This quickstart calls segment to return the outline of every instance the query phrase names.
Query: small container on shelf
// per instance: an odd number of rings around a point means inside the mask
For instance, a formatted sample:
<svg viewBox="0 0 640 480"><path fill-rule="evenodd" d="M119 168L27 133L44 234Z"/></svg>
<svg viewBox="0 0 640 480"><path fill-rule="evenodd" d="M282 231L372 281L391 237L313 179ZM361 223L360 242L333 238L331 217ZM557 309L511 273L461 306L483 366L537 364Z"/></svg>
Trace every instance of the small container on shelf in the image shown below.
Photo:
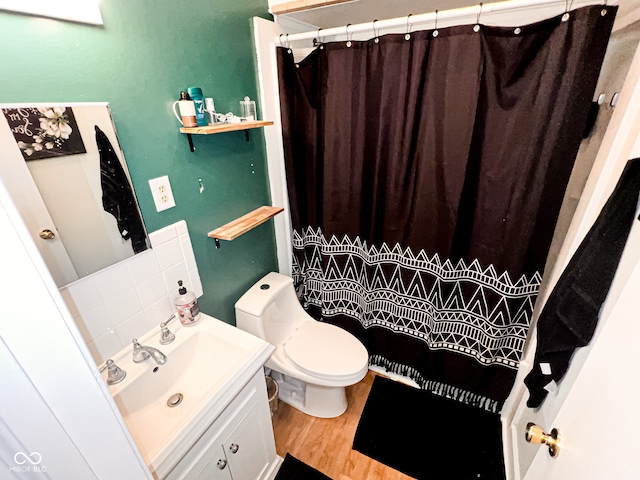
<svg viewBox="0 0 640 480"><path fill-rule="evenodd" d="M256 107L255 101L251 101L249 97L245 96L243 101L240 101L241 116L247 121L253 121L257 120Z"/></svg>
<svg viewBox="0 0 640 480"><path fill-rule="evenodd" d="M196 118L198 126L207 126L207 121L205 117L205 112L204 99L201 88L196 87L189 87L187 91L192 100L193 100L196 112Z"/></svg>
<svg viewBox="0 0 640 480"><path fill-rule="evenodd" d="M205 108L207 124L210 125L215 125L218 121L213 98L209 97L205 99Z"/></svg>
<svg viewBox="0 0 640 480"><path fill-rule="evenodd" d="M187 92L182 91L180 94L180 99L173 103L173 110L176 117L184 127L196 127L197 125L196 111L194 103ZM180 112L180 115L176 110L176 104Z"/></svg>

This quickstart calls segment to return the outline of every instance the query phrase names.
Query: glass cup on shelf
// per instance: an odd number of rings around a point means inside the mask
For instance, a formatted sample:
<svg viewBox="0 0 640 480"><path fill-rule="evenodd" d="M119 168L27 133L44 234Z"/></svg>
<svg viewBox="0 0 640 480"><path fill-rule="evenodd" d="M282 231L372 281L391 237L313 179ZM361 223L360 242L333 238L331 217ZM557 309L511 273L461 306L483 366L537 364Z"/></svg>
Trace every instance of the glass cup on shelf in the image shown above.
<svg viewBox="0 0 640 480"><path fill-rule="evenodd" d="M247 121L253 121L257 120L256 110L256 106L255 101L251 101L247 95L242 102L240 100L240 112L241 112L240 116L244 118Z"/></svg>

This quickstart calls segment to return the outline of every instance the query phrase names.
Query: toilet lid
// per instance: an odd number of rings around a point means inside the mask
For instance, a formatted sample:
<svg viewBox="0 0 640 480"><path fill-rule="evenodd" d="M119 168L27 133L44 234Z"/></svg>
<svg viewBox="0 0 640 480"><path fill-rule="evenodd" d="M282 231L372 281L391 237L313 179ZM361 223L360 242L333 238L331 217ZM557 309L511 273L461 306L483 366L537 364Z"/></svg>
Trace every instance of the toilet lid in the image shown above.
<svg viewBox="0 0 640 480"><path fill-rule="evenodd" d="M304 321L294 334L283 346L285 352L290 359L299 369L308 374L320 377L336 377L352 375L359 372L368 365L368 353L366 349L358 339L342 328L329 324L316 321Z"/></svg>

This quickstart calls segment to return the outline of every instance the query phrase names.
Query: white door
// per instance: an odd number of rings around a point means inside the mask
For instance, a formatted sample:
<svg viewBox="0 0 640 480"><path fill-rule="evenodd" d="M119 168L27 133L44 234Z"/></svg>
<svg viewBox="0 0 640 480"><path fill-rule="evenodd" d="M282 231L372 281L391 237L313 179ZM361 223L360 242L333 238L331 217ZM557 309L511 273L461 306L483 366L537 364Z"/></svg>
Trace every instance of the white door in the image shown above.
<svg viewBox="0 0 640 480"><path fill-rule="evenodd" d="M65 285L79 279L51 217L23 157L4 116L0 112L0 151L2 155L0 163L0 176L19 211L40 254L47 265L56 285ZM38 233L46 229L51 230L56 237L49 239L42 239Z"/></svg>
<svg viewBox="0 0 640 480"><path fill-rule="evenodd" d="M570 366L557 391L549 394L541 407L535 410L526 407L527 393L522 380L531 368L535 348L527 349L512 393L503 410L506 470L508 480L535 479L545 477L576 479L604 478L610 479L640 478L639 468L634 475L621 473L639 460L623 453L635 442L627 428L637 424L640 417L633 407L633 383L627 380L637 378L638 361L628 358L627 343L634 338L634 332L640 322L633 319L633 300L640 290L640 222L635 220L628 241L607 299L601 310L598 328L589 346L576 350ZM628 159L640 156L640 51L637 50L620 97L620 101L613 115L560 255L550 283L555 284L560 273L592 224L615 185ZM543 447L527 444L524 439L524 430L527 422L534 422L547 431L557 427L563 437L561 455L553 460ZM620 454L608 451L612 445L619 449Z"/></svg>
<svg viewBox="0 0 640 480"><path fill-rule="evenodd" d="M640 320L638 300L640 289L640 262L635 267L609 317L564 402L552 422L541 426L549 431L553 426L559 430L561 437L561 451L556 459L551 458L545 446L529 446L538 451L531 466L526 473L523 480L561 480L610 479L623 480L640 478L640 461L638 435L640 428L640 383L637 378L640 367L640 356L638 352L638 341L640 337Z"/></svg>
<svg viewBox="0 0 640 480"><path fill-rule="evenodd" d="M97 478L60 423L43 399L0 336L0 379L5 393L0 396L0 459L0 478L13 479L42 477L53 480L64 480L72 478L89 480Z"/></svg>
<svg viewBox="0 0 640 480"><path fill-rule="evenodd" d="M628 328L627 340L635 340L633 331L640 326L640 322L633 316L638 307L629 307L640 291L640 221L635 220L615 278L600 314L599 324L593 339L587 347L576 350L569 369L556 391L549 394L540 408L532 409L525 406L528 395L520 379L531 370L530 359L522 364L519 380L513 390L521 389L521 397L513 419L504 435L506 446L507 479L514 480L539 478L534 475L542 460L545 465L554 466L567 461L563 450L563 462L557 460L547 463L551 459L546 452L540 453L541 447L526 443L524 432L527 422L534 422L548 432L554 427L564 433L565 447L590 459L602 461L604 457L598 452L602 445L590 435L584 434L581 429L573 430L573 423L585 422L584 428L594 423L593 408L598 404L601 417L598 421L613 421L613 415L618 414L621 420L634 418L635 412L615 405L625 385L614 385L621 377L617 374L624 372L630 380L638 376L634 371L640 364L640 357L633 363L622 359L627 353L619 342L612 341L612 332L617 332L622 324ZM598 438L608 438L607 428L598 431ZM610 374L602 374L603 369L617 369ZM601 360L603 350L611 360ZM581 478L621 478L625 477L587 477ZM587 444L578 445L577 439ZM603 406L608 402L612 404L607 407Z"/></svg>
<svg viewBox="0 0 640 480"><path fill-rule="evenodd" d="M0 180L0 267L0 303L2 307L0 322L0 479L49 479L152 480L151 475L134 443L101 375L98 370L64 302L4 186Z"/></svg>

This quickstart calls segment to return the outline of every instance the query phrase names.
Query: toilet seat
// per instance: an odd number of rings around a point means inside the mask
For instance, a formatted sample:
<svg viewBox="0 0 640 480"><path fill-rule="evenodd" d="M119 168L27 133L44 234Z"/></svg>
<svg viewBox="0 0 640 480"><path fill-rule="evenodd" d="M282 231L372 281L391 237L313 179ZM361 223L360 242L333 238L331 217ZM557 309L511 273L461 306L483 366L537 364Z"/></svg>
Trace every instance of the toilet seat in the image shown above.
<svg viewBox="0 0 640 480"><path fill-rule="evenodd" d="M286 355L293 364L304 373L316 377L328 380L339 380L359 373L368 366L368 351L357 338L345 330L337 326L312 320L303 322L283 345L283 349Z"/></svg>

